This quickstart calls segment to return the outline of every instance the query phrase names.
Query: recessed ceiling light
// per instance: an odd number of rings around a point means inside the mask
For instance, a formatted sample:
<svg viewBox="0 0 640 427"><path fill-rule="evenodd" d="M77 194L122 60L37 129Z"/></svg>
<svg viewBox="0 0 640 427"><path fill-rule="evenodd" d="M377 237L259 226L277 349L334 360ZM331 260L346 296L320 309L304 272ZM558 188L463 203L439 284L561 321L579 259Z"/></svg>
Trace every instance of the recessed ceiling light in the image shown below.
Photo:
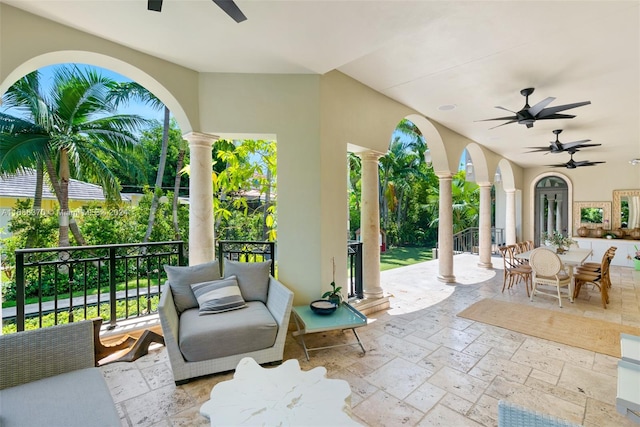
<svg viewBox="0 0 640 427"><path fill-rule="evenodd" d="M453 104L445 104L438 107L438 110L443 111L450 111L455 109L457 105Z"/></svg>
<svg viewBox="0 0 640 427"><path fill-rule="evenodd" d="M640 159L638 158L634 158L629 161L630 164L635 166L636 165L640 164Z"/></svg>

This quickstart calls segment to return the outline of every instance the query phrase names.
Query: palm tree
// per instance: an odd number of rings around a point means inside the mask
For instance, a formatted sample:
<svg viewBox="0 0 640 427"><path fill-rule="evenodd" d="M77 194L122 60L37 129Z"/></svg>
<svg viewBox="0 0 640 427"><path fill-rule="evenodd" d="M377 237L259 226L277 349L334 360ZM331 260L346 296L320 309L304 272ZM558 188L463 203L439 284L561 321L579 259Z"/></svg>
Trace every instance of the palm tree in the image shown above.
<svg viewBox="0 0 640 427"><path fill-rule="evenodd" d="M108 199L114 201L119 199L120 184L114 174L101 159L105 156L115 158L119 166L135 176L140 168L135 161L137 146L133 132L148 121L140 116L118 114L113 103L109 101L109 93L116 84L113 80L102 76L94 69L82 70L75 65L61 67L55 70L52 85L46 93L41 89L40 74L36 71L22 78L17 84L22 88L29 88L21 92L23 99L14 105L22 117L0 114L0 164L3 172L24 169L42 159L60 206L59 246L69 246L69 228L77 243L84 244L84 240L69 210L68 186L71 177L99 183ZM14 102L20 98L8 96L9 101Z"/></svg>
<svg viewBox="0 0 640 427"><path fill-rule="evenodd" d="M143 242L148 242L152 232L159 201L162 194L162 183L166 164L169 138L170 120L170 110L154 95L141 85L135 82L119 83L115 90L111 91L110 97L115 102L116 106L122 103L127 103L132 100L138 100L157 110L164 109L161 151L156 177L154 189L147 227L145 234L143 238ZM177 213L174 219L174 226L177 227ZM177 197L174 193L174 206L177 203L175 199ZM175 179L178 180L178 173Z"/></svg>

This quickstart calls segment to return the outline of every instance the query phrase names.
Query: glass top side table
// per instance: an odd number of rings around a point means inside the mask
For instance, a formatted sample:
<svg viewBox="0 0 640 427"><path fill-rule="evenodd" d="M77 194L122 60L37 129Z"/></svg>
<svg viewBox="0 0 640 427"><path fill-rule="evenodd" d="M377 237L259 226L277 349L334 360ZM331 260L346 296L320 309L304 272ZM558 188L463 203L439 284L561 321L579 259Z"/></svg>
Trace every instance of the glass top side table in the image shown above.
<svg viewBox="0 0 640 427"><path fill-rule="evenodd" d="M366 351L355 329L367 325L367 317L348 303L342 302L333 314L323 315L314 313L308 305L296 306L293 307L294 319L298 330L293 332L293 336L300 338L307 360L309 360L309 351L311 351L344 346L359 345L364 355ZM351 329L356 339L356 342L319 347L308 348L304 340L304 335L314 333L329 331L339 329L345 330Z"/></svg>

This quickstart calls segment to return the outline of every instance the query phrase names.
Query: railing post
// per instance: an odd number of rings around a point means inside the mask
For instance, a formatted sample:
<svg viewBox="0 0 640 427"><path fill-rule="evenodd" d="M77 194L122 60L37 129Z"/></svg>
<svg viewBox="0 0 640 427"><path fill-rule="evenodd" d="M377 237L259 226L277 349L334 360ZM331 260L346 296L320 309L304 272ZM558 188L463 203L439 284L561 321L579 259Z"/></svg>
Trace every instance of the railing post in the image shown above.
<svg viewBox="0 0 640 427"><path fill-rule="evenodd" d="M116 284L116 247L109 247L109 283L110 305L110 320L109 324L108 329L113 329L116 327L117 307ZM127 301L125 297L125 304L127 304Z"/></svg>
<svg viewBox="0 0 640 427"><path fill-rule="evenodd" d="M181 241L179 241L178 244L178 265L180 266L184 266L184 252L183 254L184 247L184 243Z"/></svg>
<svg viewBox="0 0 640 427"><path fill-rule="evenodd" d="M363 243L359 242L357 245L357 249L355 262L356 266L356 272L355 277L356 275L355 286L355 291L357 298L362 299L363 297L363 264L362 247Z"/></svg>
<svg viewBox="0 0 640 427"><path fill-rule="evenodd" d="M15 255L16 261L16 326L18 332L25 330L25 291L24 268L24 254L16 251Z"/></svg>
<svg viewBox="0 0 640 427"><path fill-rule="evenodd" d="M271 274L274 278L275 276L275 242L271 241L272 242L268 242L269 246L271 261Z"/></svg>

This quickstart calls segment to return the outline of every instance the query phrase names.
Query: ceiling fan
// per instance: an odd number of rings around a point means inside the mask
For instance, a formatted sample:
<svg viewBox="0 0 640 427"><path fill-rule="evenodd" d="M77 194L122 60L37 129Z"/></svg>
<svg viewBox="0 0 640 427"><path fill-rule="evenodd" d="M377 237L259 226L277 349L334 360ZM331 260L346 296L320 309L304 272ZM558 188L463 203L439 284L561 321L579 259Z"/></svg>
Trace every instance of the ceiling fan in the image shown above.
<svg viewBox="0 0 640 427"><path fill-rule="evenodd" d="M600 146L603 144L585 144L591 140L588 139L565 143L560 143L558 135L562 132L561 128L553 131L556 136L556 141L551 141L549 146L543 147L526 147L534 150L528 152L528 153L539 152L545 152L545 154L554 153L559 153L571 150L577 151L582 148L592 147L596 146Z"/></svg>
<svg viewBox="0 0 640 427"><path fill-rule="evenodd" d="M238 7L233 0L211 0L232 18L238 23L246 20L247 18ZM160 12L162 8L163 0L148 0L148 10L153 11Z"/></svg>
<svg viewBox="0 0 640 427"><path fill-rule="evenodd" d="M570 160L566 163L562 163L550 165L546 165L552 167L565 167L568 169L574 169L578 167L587 166L593 166L597 164L607 163L603 161L596 161L594 162L586 160L587 161L574 161L573 154L578 150L574 149L565 150L570 153Z"/></svg>
<svg viewBox="0 0 640 427"><path fill-rule="evenodd" d="M525 105L521 110L516 112L500 106L494 107L503 110L508 111L514 114L513 116L508 116L490 119L479 120L481 121L508 120L507 122L492 128L491 129L513 123L525 124L527 128L531 128L536 120L563 119L575 118L575 115L563 114L559 114L559 112L570 109L590 104L590 101L581 102L546 108L555 98L549 97L530 107L528 98L534 92L534 88L525 88L520 91L521 95L526 97Z"/></svg>

